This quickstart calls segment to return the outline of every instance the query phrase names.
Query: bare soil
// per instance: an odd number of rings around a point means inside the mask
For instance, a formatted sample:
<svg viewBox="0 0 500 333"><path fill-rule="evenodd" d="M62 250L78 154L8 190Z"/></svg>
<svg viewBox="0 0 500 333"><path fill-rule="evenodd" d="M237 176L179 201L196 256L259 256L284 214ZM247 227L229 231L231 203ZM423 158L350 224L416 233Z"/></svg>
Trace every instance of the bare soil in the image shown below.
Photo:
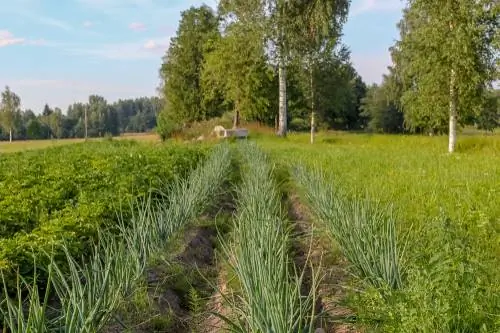
<svg viewBox="0 0 500 333"><path fill-rule="evenodd" d="M288 215L294 225L297 241L294 245L296 266L302 270L307 262L314 269L321 268L321 279L317 287L318 297L316 309L320 319L317 325L317 333L355 333L360 332L351 324L344 322L355 314L343 304L347 295L345 288L349 278L346 269L347 263L335 250L330 240L325 232L313 222L312 215L309 210L295 193L291 193L288 198ZM311 279L314 272L306 268L304 288L303 292L307 293L312 283Z"/></svg>

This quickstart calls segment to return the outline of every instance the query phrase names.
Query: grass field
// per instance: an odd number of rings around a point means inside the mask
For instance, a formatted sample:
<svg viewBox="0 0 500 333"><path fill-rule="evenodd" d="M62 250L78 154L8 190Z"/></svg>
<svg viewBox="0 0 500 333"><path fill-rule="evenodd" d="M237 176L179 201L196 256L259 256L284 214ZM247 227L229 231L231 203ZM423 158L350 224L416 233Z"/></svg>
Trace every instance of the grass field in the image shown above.
<svg viewBox="0 0 500 333"><path fill-rule="evenodd" d="M0 144L2 151L37 150L3 155L0 179L3 243L10 249L4 258L20 263L27 281L16 287L14 281L6 281L5 287L25 298L32 271L27 248L44 240L37 231L73 228L60 243L63 248L79 237L73 230L90 229L106 238L109 232L99 225L111 226L120 237L87 251L76 250L48 261L56 274L48 277L60 299L72 294L71 301L54 307L60 312L27 318L27 313L43 313L44 306L35 302L44 287L28 293L29 308L16 306L16 295L0 298L0 311L5 319L3 326L20 333L19 322L28 327L45 327L40 332L67 326L64 332L79 332L85 327L104 332L126 331L219 332L222 325L243 332L313 332L318 326L330 332L500 332L500 208L500 135L471 135L460 137L457 154L446 154L447 138L333 133L319 134L312 146L307 135L293 134L282 140L263 130L255 130L250 140L227 145L166 143L161 145L153 135L133 136L138 143L117 140L53 147L76 142L68 140ZM105 204L143 193L149 186L165 193L124 212L125 221L110 217L114 206ZM101 276L86 284L78 276L97 272L110 271L112 276L128 276L129 284ZM85 253L89 266L99 269L72 268L73 256ZM106 302L92 305L93 290L106 290ZM75 180L71 177L82 158L88 164ZM62 324L72 312L74 322ZM69 192L72 204L65 199ZM23 204L28 198L33 205Z"/></svg>
<svg viewBox="0 0 500 333"><path fill-rule="evenodd" d="M379 292L358 294L352 305L358 309L359 320L365 320L368 326L378 325L382 332L454 332L496 331L500 328L498 318L500 287L500 205L500 136L461 138L457 154L445 154L446 138L355 135L332 135L318 138L318 144L310 145L306 136L290 136L287 140L263 139L260 144L278 162L290 166L302 164L315 169L322 169L324 178L320 177L320 181L331 186L353 201L360 202L363 198L380 203L377 211L394 219L400 241L401 248L406 247L402 259L405 278L404 288L390 297ZM347 235L354 233L356 228L354 224L347 230ZM332 241L332 248L338 247L339 241ZM335 217L329 215L327 223ZM350 216L354 220L361 217Z"/></svg>

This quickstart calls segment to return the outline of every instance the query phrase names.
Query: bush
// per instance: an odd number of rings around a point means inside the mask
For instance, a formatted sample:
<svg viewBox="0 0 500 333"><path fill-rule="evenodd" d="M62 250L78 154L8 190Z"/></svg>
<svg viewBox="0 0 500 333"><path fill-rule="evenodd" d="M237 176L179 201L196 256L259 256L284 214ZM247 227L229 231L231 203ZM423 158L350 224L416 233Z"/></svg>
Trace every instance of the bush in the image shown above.
<svg viewBox="0 0 500 333"><path fill-rule="evenodd" d="M293 131L307 131L310 129L310 125L308 121L304 119L300 118L294 118L290 121L289 125L289 129Z"/></svg>
<svg viewBox="0 0 500 333"><path fill-rule="evenodd" d="M171 138L174 134L179 133L182 129L182 123L169 113L161 112L158 117L156 131L160 137L162 141L164 141L169 138Z"/></svg>

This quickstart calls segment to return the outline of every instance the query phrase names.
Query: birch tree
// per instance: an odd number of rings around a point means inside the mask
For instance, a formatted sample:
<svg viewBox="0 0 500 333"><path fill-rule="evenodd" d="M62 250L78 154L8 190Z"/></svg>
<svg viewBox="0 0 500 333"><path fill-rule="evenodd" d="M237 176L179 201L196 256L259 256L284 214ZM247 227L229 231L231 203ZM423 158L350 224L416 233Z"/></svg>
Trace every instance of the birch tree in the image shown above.
<svg viewBox="0 0 500 333"><path fill-rule="evenodd" d="M19 96L10 90L10 89L7 85L4 90L1 94L1 102L0 106L1 114L1 122L2 126L5 130L9 132L9 142L12 142L13 136L13 131L17 114L19 114L21 101Z"/></svg>
<svg viewBox="0 0 500 333"><path fill-rule="evenodd" d="M273 61L278 67L279 102L278 113L278 126L277 135L285 137L287 133L288 106L287 99L287 69L290 59L300 42L304 42L304 23L309 35L316 40L322 40L323 36L332 34L332 27L339 28L346 18L349 4L349 0L313 0L309 1L297 0L221 0L219 7L219 13L229 21L239 21L251 27L261 34L263 43L267 46Z"/></svg>
<svg viewBox="0 0 500 333"><path fill-rule="evenodd" d="M316 107L314 91L315 93L314 69L325 55L336 57L335 50L339 45L342 27L346 21L349 5L349 1L338 0L329 2L316 0L309 2L298 2L294 5L297 19L293 20L296 25L294 31L295 41L293 50L302 61L307 69L309 77L310 103L311 114L310 119L310 129L311 135L310 140L312 144L314 142ZM342 47L339 53L347 52Z"/></svg>
<svg viewBox="0 0 500 333"><path fill-rule="evenodd" d="M392 52L398 75L404 86L401 102L405 115L406 126L413 131L420 130L449 132L448 152L455 151L457 138L457 128L468 113L479 113L483 106L487 89L498 75L494 64L498 59L498 47L494 43L499 26L499 3L494 0L447 0L443 1L427 0L409 0L400 25L401 40L397 42Z"/></svg>

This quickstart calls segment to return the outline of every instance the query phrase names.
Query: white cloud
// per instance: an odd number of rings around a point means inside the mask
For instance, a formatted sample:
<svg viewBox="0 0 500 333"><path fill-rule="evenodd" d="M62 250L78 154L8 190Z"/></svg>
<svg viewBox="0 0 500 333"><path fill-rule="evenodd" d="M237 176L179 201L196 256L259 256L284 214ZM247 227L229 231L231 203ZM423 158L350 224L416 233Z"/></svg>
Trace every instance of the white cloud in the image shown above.
<svg viewBox="0 0 500 333"><path fill-rule="evenodd" d="M130 24L129 25L129 29L133 30L134 31L144 31L146 28L145 24L140 22L134 22Z"/></svg>
<svg viewBox="0 0 500 333"><path fill-rule="evenodd" d="M84 28L89 28L95 25L94 24L92 21L84 21L82 24Z"/></svg>
<svg viewBox="0 0 500 333"><path fill-rule="evenodd" d="M43 46L47 46L51 44L46 41L47 40L41 39L32 39L34 40L29 39L16 37L10 32L6 30L0 30L0 47L4 47L14 45L22 45Z"/></svg>
<svg viewBox="0 0 500 333"><path fill-rule="evenodd" d="M353 1L351 9L350 14L354 16L365 13L370 12L395 11L399 11L404 8L404 0L356 0L358 1Z"/></svg>
<svg viewBox="0 0 500 333"><path fill-rule="evenodd" d="M158 38L154 39L150 39L142 42L132 42L109 44L100 45L89 47L71 47L66 50L72 54L88 56L112 60L135 60L160 59L163 52L167 50L169 42L169 38Z"/></svg>
<svg viewBox="0 0 500 333"><path fill-rule="evenodd" d="M168 48L169 43L168 40L164 39L155 40L151 39L144 43L143 48L149 50L155 50L166 51Z"/></svg>
<svg viewBox="0 0 500 333"><path fill-rule="evenodd" d="M25 43L25 39L16 37L10 32L6 30L0 30L0 47L5 47L11 45L21 44Z"/></svg>

